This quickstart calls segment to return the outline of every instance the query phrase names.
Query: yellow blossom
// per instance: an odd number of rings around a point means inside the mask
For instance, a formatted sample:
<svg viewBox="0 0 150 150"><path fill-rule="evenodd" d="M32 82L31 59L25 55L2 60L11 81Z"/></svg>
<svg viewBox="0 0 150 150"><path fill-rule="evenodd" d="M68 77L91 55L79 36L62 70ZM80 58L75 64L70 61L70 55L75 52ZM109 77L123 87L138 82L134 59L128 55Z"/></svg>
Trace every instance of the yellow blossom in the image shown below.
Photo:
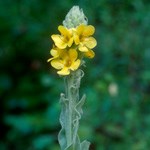
<svg viewBox="0 0 150 150"><path fill-rule="evenodd" d="M78 26L74 32L74 41L77 46L78 44L78 47L79 51L87 53L84 55L86 56L90 56L88 57L93 58L95 54L94 53L91 49L95 47L97 44L96 40L94 39L96 38L91 37L94 33L95 32L95 28L91 25L86 25L82 24Z"/></svg>
<svg viewBox="0 0 150 150"><path fill-rule="evenodd" d="M59 26L58 29L60 31L61 35L57 34L52 35L51 37L53 40L56 46L60 49L65 49L67 46L70 47L72 46L73 42L72 30L71 29L67 29L67 28L63 26Z"/></svg>
<svg viewBox="0 0 150 150"><path fill-rule="evenodd" d="M88 57L89 58L93 58L95 55L94 51L90 49L89 48L87 52L84 52L84 56Z"/></svg>
<svg viewBox="0 0 150 150"><path fill-rule="evenodd" d="M56 72L59 74L62 75L69 75L71 70L73 71L77 70L80 65L81 62L80 59L76 59L78 58L78 54L76 50L74 49L70 49L68 50L63 50L63 52L58 58L54 59L51 61L51 65L56 69L60 70Z"/></svg>
<svg viewBox="0 0 150 150"><path fill-rule="evenodd" d="M58 48L54 46L53 47L50 51L50 53L53 57L47 60L47 62L51 62L50 61L57 58L62 55L62 54L64 50Z"/></svg>
<svg viewBox="0 0 150 150"><path fill-rule="evenodd" d="M69 75L71 71L74 71L78 69L81 63L82 56L88 57L89 58L93 58L95 55L94 51L92 50L97 44L96 40L91 36L94 34L95 30L94 26L81 24L75 28L69 28L69 29L63 26L59 26L58 29L59 30L61 34L55 34L50 37L54 40L54 44L53 48L50 50L50 54L52 55L52 58L48 59L48 62L50 62L52 66L53 67L58 70L60 70L56 72L61 75ZM82 55L81 53L82 51Z"/></svg>

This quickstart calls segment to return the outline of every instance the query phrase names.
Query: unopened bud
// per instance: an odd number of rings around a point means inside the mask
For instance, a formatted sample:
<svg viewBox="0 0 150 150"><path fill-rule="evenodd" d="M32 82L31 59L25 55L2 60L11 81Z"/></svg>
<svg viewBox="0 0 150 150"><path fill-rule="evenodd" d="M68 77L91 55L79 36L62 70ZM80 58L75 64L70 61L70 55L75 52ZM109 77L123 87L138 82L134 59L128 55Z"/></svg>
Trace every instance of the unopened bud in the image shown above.
<svg viewBox="0 0 150 150"><path fill-rule="evenodd" d="M63 25L68 28L75 28L81 24L83 24L87 25L88 23L88 21L82 10L82 9L79 8L79 6L73 6L70 10L66 16L64 22L63 20Z"/></svg>

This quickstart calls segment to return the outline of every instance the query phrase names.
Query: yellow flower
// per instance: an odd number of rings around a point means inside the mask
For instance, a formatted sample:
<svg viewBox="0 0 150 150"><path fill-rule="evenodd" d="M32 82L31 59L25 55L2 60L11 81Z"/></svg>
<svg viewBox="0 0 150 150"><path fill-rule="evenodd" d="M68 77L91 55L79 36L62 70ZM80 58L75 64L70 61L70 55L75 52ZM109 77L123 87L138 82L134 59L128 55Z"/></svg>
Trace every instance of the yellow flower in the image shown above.
<svg viewBox="0 0 150 150"><path fill-rule="evenodd" d="M73 42L72 30L70 29L68 29L63 26L59 26L58 29L60 31L61 35L57 34L52 35L51 37L53 40L56 46L60 49L65 49L67 46L70 47L72 46Z"/></svg>
<svg viewBox="0 0 150 150"><path fill-rule="evenodd" d="M58 70L57 73L61 75L69 75L71 71L74 71L78 69L81 63L82 56L93 58L95 55L94 51L92 50L97 44L96 40L91 36L94 34L95 30L94 26L81 24L75 28L71 28L69 29L63 26L59 26L58 29L59 30L61 34L55 34L51 36L54 42L55 43L53 47L50 51L50 53L52 56L52 58L48 59L48 62L50 62L52 66L53 67ZM81 53L82 51L82 55Z"/></svg>
<svg viewBox="0 0 150 150"><path fill-rule="evenodd" d="M88 52L84 52L84 56L88 57L89 58L93 58L95 55L94 51L90 49L88 49Z"/></svg>
<svg viewBox="0 0 150 150"><path fill-rule="evenodd" d="M47 62L51 62L50 61L57 58L62 55L62 54L64 50L58 48L54 46L53 47L50 51L50 53L53 57L47 60Z"/></svg>
<svg viewBox="0 0 150 150"><path fill-rule="evenodd" d="M80 59L77 59L78 55L77 51L74 49L70 49L67 51L68 50L63 50L63 53L58 58L54 59L51 61L51 65L56 69L61 70L56 72L59 74L60 75L69 75L71 70L73 71L77 70L80 65L81 62Z"/></svg>
<svg viewBox="0 0 150 150"><path fill-rule="evenodd" d="M97 44L96 40L94 40L96 39L90 36L93 35L95 31L95 28L93 26L89 25L88 26L83 24L82 24L78 26L74 32L74 41L77 46L78 44L78 48L80 50L78 51L85 52L85 56L87 56L91 58L93 58L95 54L94 53L91 49L95 47Z"/></svg>

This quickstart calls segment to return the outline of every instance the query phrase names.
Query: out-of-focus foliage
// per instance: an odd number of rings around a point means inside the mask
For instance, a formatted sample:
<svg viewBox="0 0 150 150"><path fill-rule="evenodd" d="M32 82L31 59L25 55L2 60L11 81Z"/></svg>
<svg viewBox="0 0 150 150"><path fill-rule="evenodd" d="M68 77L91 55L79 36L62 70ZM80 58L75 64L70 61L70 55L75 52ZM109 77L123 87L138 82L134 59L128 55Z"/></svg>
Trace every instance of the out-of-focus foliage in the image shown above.
<svg viewBox="0 0 150 150"><path fill-rule="evenodd" d="M82 119L79 133L82 139L86 138L92 143L91 150L149 150L150 146L150 4L149 0L78 0L75 2L71 0L66 1L58 0L1 0L0 5L0 98L0 150L59 150L59 146L57 140L57 134L60 129L59 120L58 121L60 111L59 94L64 91L63 83L63 79L59 77L46 61L49 57L49 50L52 46L50 35L57 32L57 26L61 24L68 10L74 5L78 5L83 8L84 12L89 19L89 23L95 26L96 30L95 37L97 40L98 44L95 50L96 55L94 59L86 61L85 76L82 82L81 93L87 93L87 100L84 109L84 114Z"/></svg>

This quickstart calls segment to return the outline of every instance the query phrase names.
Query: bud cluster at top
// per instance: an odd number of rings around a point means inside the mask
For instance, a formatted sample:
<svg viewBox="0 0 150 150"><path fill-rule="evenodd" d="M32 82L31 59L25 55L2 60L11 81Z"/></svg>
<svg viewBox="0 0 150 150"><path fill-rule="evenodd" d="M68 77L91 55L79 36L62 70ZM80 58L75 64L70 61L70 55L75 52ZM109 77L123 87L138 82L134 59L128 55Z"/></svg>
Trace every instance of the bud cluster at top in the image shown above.
<svg viewBox="0 0 150 150"><path fill-rule="evenodd" d="M80 24L84 24L87 25L88 23L88 21L81 8L80 10L78 6L73 6L71 10L70 10L66 16L64 22L63 20L63 25L68 28L74 28L80 25Z"/></svg>

